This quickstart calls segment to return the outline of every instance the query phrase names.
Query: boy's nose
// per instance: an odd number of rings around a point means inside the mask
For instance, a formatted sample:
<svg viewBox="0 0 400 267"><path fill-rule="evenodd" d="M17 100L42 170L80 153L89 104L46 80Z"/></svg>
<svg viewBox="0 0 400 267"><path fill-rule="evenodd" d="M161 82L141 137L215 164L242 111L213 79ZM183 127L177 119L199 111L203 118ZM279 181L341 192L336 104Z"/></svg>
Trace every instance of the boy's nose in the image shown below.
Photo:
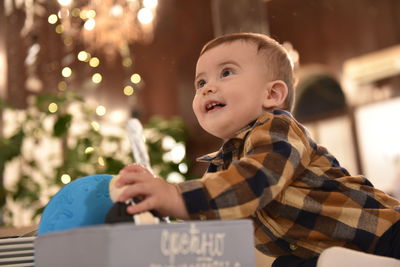
<svg viewBox="0 0 400 267"><path fill-rule="evenodd" d="M210 93L215 93L216 91L216 87L212 85L207 85L205 89L204 87L203 94L204 95L206 95Z"/></svg>

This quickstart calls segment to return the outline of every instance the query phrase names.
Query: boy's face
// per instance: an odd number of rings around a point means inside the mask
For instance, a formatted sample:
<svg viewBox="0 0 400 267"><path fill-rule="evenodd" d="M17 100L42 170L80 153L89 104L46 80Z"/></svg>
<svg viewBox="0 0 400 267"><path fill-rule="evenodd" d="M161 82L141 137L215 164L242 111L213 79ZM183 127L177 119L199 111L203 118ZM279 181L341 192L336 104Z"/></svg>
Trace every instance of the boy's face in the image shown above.
<svg viewBox="0 0 400 267"><path fill-rule="evenodd" d="M233 137L235 133L262 114L264 109L269 107L266 106L264 101L268 95L269 77L264 56L257 52L257 47L254 43L239 40L219 45L205 52L198 60L196 68L196 76L195 83L196 93L193 100L193 110L202 128L211 134L220 138L225 139Z"/></svg>

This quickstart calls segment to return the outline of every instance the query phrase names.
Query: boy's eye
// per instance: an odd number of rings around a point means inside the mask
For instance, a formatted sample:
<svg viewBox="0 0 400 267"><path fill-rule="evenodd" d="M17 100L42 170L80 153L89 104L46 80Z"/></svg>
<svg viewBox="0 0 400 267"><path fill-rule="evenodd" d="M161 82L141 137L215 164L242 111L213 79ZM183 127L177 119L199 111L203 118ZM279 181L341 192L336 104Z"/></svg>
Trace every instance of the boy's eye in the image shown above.
<svg viewBox="0 0 400 267"><path fill-rule="evenodd" d="M202 88L206 83L205 80L199 80L196 85L197 90L198 88Z"/></svg>
<svg viewBox="0 0 400 267"><path fill-rule="evenodd" d="M221 73L221 77L225 77L229 76L233 74L233 71L229 69L224 69Z"/></svg>

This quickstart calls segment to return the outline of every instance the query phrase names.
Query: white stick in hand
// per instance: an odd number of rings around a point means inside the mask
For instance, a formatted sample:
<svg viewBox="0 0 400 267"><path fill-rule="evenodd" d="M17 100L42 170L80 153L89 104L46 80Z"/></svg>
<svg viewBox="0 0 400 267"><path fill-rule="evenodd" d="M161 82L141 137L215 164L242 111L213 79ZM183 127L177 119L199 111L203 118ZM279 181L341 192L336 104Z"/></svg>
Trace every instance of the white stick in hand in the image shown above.
<svg viewBox="0 0 400 267"><path fill-rule="evenodd" d="M143 166L153 174L148 153L145 142L142 125L138 119L130 119L127 123L127 132L128 138L130 142L133 155L134 159L136 163ZM134 220L137 224L148 223L150 222L155 223L159 223L159 219L148 212L134 215L133 214ZM126 204L135 205L135 201L133 199L126 201Z"/></svg>
<svg viewBox="0 0 400 267"><path fill-rule="evenodd" d="M150 163L150 161L148 153L146 147L143 133L143 129L142 125L138 119L130 119L127 123L127 132L129 140L131 145L133 156L135 160L136 163L143 166L148 169L152 174L153 172Z"/></svg>

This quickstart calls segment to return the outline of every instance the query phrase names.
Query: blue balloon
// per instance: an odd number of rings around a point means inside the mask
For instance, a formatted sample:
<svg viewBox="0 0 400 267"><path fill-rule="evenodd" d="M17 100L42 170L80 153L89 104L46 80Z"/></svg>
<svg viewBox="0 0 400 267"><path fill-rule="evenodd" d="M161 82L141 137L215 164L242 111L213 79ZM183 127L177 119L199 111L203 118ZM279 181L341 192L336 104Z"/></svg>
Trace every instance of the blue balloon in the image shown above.
<svg viewBox="0 0 400 267"><path fill-rule="evenodd" d="M73 181L62 188L49 202L46 206L42 215L37 233L39 235L52 232L71 229L79 227L102 224L104 223L105 218L113 203L109 195L109 185L112 175L99 174L98 175L86 176Z"/></svg>

